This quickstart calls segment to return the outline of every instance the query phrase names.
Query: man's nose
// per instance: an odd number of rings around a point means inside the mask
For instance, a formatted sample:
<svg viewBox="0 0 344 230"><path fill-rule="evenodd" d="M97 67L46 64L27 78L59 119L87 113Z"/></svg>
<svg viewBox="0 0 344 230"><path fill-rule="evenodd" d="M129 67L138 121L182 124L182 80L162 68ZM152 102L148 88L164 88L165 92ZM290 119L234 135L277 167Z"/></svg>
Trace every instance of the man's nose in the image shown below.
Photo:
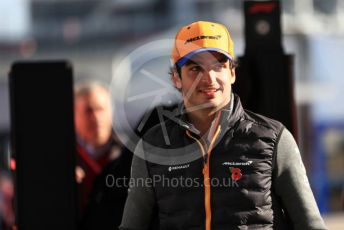
<svg viewBox="0 0 344 230"><path fill-rule="evenodd" d="M94 110L91 111L90 110L88 115L90 116L88 116L90 121L94 123L94 122L98 122L98 116L96 111Z"/></svg>
<svg viewBox="0 0 344 230"><path fill-rule="evenodd" d="M213 70L212 69L204 71L202 79L202 81L207 83L209 83L207 84L212 83L216 81L216 72Z"/></svg>

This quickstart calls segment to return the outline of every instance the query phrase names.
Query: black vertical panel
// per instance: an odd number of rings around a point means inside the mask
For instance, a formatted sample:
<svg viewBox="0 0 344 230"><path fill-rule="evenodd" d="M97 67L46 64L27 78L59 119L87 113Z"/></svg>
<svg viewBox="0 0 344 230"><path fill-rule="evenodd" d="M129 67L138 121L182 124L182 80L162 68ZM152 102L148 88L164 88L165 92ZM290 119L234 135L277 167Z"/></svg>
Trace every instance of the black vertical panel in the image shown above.
<svg viewBox="0 0 344 230"><path fill-rule="evenodd" d="M294 135L297 139L296 106L295 106L293 90L293 56L280 54L271 54L269 55L243 57L239 58L239 67L236 72L237 75L236 82L233 87L234 91L239 95L245 108L264 115L282 122Z"/></svg>
<svg viewBox="0 0 344 230"><path fill-rule="evenodd" d="M19 62L12 65L9 80L10 85L12 148L16 162L15 178L17 225L19 230L76 230L76 191L74 171L75 163L75 139L73 117L73 90L72 67L68 62L59 61L57 62Z"/></svg>
<svg viewBox="0 0 344 230"><path fill-rule="evenodd" d="M245 19L245 54L263 53L270 53L283 52L281 42L280 12L280 6L279 1L244 1Z"/></svg>
<svg viewBox="0 0 344 230"><path fill-rule="evenodd" d="M245 13L245 53L243 57L239 57L239 66L236 71L237 77L233 89L240 97L245 108L272 118L281 121L293 134L297 140L297 130L296 109L294 97L293 65L294 60L292 55L285 55L283 51L281 40L280 13L280 5L279 1L245 1L244 5Z"/></svg>

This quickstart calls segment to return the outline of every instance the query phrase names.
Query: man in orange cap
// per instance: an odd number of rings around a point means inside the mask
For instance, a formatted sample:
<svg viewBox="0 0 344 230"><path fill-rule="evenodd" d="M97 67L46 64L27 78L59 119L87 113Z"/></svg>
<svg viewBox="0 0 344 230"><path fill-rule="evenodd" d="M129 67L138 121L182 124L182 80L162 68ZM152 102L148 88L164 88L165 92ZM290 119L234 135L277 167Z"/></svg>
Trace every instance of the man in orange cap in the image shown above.
<svg viewBox="0 0 344 230"><path fill-rule="evenodd" d="M228 30L223 25L212 22L198 21L184 27L177 33L172 54L173 69L171 74L175 87L181 91L183 102L174 113L164 113L169 119L155 126L146 133L138 145L132 165L132 181L121 225L122 230L152 229L152 223L159 229L185 230L190 229L303 229L326 229L317 207L307 179L298 148L290 132L279 122L243 109L239 97L232 92L231 87L236 78L235 71L234 46Z"/></svg>

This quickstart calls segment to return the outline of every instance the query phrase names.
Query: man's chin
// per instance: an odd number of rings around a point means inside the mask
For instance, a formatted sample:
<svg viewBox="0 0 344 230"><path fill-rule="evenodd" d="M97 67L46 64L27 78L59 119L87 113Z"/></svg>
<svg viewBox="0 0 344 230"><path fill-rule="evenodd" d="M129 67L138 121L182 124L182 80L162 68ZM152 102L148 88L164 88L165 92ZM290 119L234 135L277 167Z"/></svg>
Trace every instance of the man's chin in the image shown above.
<svg viewBox="0 0 344 230"><path fill-rule="evenodd" d="M93 138L94 142L93 140L94 145L98 147L101 146L106 145L109 140L109 138L107 138L98 136Z"/></svg>
<svg viewBox="0 0 344 230"><path fill-rule="evenodd" d="M209 100L209 101L204 103L204 104L206 107L206 109L213 111L217 111L225 107L227 103L223 101L213 100Z"/></svg>
<svg viewBox="0 0 344 230"><path fill-rule="evenodd" d="M215 110L220 107L221 107L221 102L220 102L215 98L213 99L209 99L198 101L197 103L187 104L186 105L187 108L193 111L202 110Z"/></svg>
<svg viewBox="0 0 344 230"><path fill-rule="evenodd" d="M191 108L194 110L212 110L216 109L219 105L220 104L215 101L209 100L205 101L202 101L204 102L197 104L199 105L195 105Z"/></svg>
<svg viewBox="0 0 344 230"><path fill-rule="evenodd" d="M221 105L219 104L221 104L217 98L211 98L213 99L208 99L203 102L203 104L207 106L209 108L215 108L219 106Z"/></svg>

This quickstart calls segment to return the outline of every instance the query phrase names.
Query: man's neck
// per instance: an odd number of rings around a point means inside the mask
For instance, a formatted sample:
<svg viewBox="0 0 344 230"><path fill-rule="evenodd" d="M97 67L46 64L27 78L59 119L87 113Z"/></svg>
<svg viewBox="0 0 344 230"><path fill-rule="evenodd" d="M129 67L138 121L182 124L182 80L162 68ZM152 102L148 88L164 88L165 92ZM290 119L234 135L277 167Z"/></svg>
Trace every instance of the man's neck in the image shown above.
<svg viewBox="0 0 344 230"><path fill-rule="evenodd" d="M192 110L193 106L187 106L184 101L184 104L189 122L199 131L200 131L200 135L202 136L207 133L211 126L213 121L214 120L217 113L227 105L231 101L229 97L229 100L224 102L219 110L219 108L207 108ZM233 98L232 95L231 98Z"/></svg>
<svg viewBox="0 0 344 230"><path fill-rule="evenodd" d="M111 136L110 136L107 141L101 144L97 144L91 143L88 142L79 137L78 138L78 143L85 148L89 155L93 157L93 158L97 158L103 154L103 153L107 152L109 148L111 145Z"/></svg>
<svg viewBox="0 0 344 230"><path fill-rule="evenodd" d="M187 110L187 115L190 122L196 129L200 131L200 135L202 136L206 133L207 133L215 116L216 112L203 109L202 110L192 111L188 112Z"/></svg>

